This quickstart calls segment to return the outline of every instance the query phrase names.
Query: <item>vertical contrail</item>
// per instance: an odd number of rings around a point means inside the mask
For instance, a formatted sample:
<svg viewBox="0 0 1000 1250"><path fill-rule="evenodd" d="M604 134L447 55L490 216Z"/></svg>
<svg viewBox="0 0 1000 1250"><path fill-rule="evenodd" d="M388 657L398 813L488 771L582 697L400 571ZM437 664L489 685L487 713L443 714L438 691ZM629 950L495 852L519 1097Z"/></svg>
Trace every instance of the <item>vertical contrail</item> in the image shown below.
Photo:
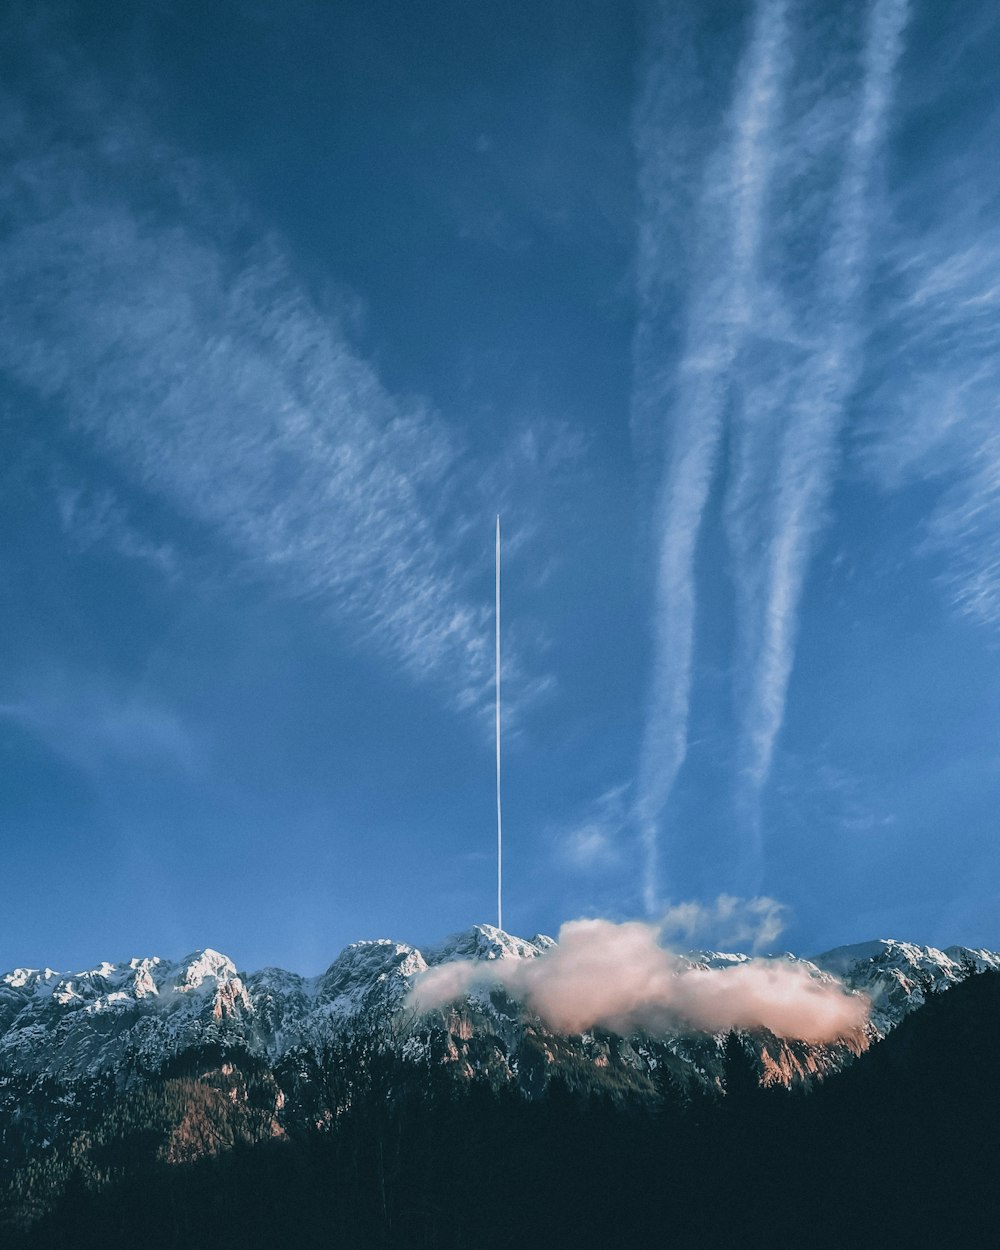
<svg viewBox="0 0 1000 1250"><path fill-rule="evenodd" d="M751 323L764 212L777 152L772 136L782 103L787 56L787 0L759 0L728 123L729 133L721 169L703 193L702 215L720 231L722 248L713 250L688 326L672 415L672 447L658 505L661 533L655 591L656 659L641 758L636 816L645 855L643 900L648 913L657 910L658 824L686 755L695 627L695 555L701 524L715 475L731 381L731 371Z"/></svg>
<svg viewBox="0 0 1000 1250"><path fill-rule="evenodd" d="M496 798L497 820L497 899L498 929L502 929L502 821L501 816L500 693L500 562L501 550L500 517L498 513L496 520L495 589L495 728L496 750Z"/></svg>

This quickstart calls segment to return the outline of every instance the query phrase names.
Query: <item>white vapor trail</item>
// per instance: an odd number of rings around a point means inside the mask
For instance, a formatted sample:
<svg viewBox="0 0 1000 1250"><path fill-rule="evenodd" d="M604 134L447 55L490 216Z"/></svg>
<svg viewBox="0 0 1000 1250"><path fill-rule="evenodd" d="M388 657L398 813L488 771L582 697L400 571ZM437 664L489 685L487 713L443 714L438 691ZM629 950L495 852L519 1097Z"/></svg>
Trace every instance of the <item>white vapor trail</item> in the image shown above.
<svg viewBox="0 0 1000 1250"><path fill-rule="evenodd" d="M708 163L698 214L690 312L671 394L669 453L654 520L659 551L655 591L654 672L640 762L635 816L644 849L643 894L649 913L657 911L659 825L687 752L695 641L696 549L724 438L729 437L730 456L722 504L734 585L737 638L738 810L748 831L742 867L745 884L758 887L761 864L760 799L784 716L804 580L830 498L845 405L857 381L864 338L861 327L877 164L885 139L897 65L909 14L909 0L873 0L867 11L858 86L853 96L833 89L828 61L845 73L845 54L832 51L813 80L792 54L791 10L777 0L759 0L724 139ZM644 270L663 263L650 242L666 201L663 194L645 196L646 219L640 233L640 294L657 289ZM638 401L662 400L668 389L650 366L635 379ZM816 192L819 159L840 171L828 193ZM650 357L650 310L645 306L637 337ZM819 257L803 277L802 242ZM647 130L666 152L661 137L647 121ZM640 151L644 162L656 161L656 152ZM641 185L658 188L657 179L646 176Z"/></svg>
<svg viewBox="0 0 1000 1250"><path fill-rule="evenodd" d="M658 907L658 824L686 754L695 626L694 564L697 541L716 466L723 425L730 372L746 333L751 312L765 207L774 161L772 134L780 111L786 58L787 0L761 0L756 10L750 44L742 64L720 165L705 188L700 212L715 222L726 246L716 251L714 268L689 318L671 413L671 448L657 508L659 544L655 599L655 664L640 763L636 814L645 856L643 892L646 911L652 915ZM649 262L659 263L647 228L645 235ZM643 163L660 159L659 150L639 151ZM638 389L656 386L655 379L639 378ZM656 285L645 275L646 287Z"/></svg>
<svg viewBox="0 0 1000 1250"><path fill-rule="evenodd" d="M774 476L772 529L759 577L761 598L751 630L757 644L751 659L751 682L742 720L743 773L753 808L769 773L776 739L781 726L793 660L799 605L809 560L824 521L838 455L837 443L847 399L859 375L862 346L860 295L867 268L869 225L873 213L872 194L873 171L884 140L894 78L909 10L908 0L875 0L870 13L863 59L863 83L855 121L848 141L840 188L836 199L832 239L820 265L821 324L817 327L820 339L801 365L777 381L774 391L790 401ZM752 852L759 859L759 813L754 814ZM736 563L746 576L755 577L744 558Z"/></svg>

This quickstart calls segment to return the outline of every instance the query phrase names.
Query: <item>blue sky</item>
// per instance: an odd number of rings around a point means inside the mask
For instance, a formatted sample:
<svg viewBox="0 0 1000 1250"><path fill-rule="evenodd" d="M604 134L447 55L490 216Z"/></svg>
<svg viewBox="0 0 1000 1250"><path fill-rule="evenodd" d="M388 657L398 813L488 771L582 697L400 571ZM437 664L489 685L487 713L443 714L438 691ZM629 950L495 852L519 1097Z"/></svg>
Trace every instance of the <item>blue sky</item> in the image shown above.
<svg viewBox="0 0 1000 1250"><path fill-rule="evenodd" d="M505 520L505 927L528 935L579 915L639 916L722 895L776 900L786 930L771 944L806 952L875 936L998 946L1000 638L1000 213L991 155L1000 106L998 19L990 5L944 6L921 0L733 3L268 4L9 4L2 20L0 276L0 637L0 827L6 876L0 963L61 966L213 945L247 968L273 963L316 972L349 940L386 935L418 943L493 916L492 520Z"/></svg>

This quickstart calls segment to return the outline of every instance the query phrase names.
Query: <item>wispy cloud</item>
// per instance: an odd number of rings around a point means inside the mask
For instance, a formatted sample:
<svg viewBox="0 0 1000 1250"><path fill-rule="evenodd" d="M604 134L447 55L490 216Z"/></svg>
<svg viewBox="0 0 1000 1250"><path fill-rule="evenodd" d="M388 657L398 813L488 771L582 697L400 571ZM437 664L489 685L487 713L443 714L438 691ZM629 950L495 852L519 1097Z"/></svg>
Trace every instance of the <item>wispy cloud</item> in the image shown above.
<svg viewBox="0 0 1000 1250"><path fill-rule="evenodd" d="M20 725L79 768L92 775L99 775L110 765L162 767L187 773L196 772L205 752L175 712L147 701L138 695L120 696L83 684L50 678L45 688L37 690L31 696L0 703L0 717Z"/></svg>
<svg viewBox="0 0 1000 1250"><path fill-rule="evenodd" d="M873 392L861 453L867 468L885 489L897 490L915 483L930 483L937 498L914 545L919 555L934 557L942 568L940 579L959 613L990 628L1000 625L1000 438L997 419L1000 369L995 347L1000 335L1000 234L991 220L991 204L968 194L961 201L939 196L940 213L922 236L899 247L891 259L897 278L898 303L885 314L891 332L890 368Z"/></svg>
<svg viewBox="0 0 1000 1250"><path fill-rule="evenodd" d="M711 238L701 241L707 260L694 295L677 376L667 391L648 341L658 320L655 294L664 288L659 270L667 258L655 232L662 225L658 201L645 198L638 269L644 317L638 331L636 393L641 407L662 407L662 419L670 421L668 460L656 509L657 553L654 619L654 671L640 762L637 816L645 857L643 896L648 912L656 911L659 873L657 849L659 821L686 754L695 629L695 549L716 466L725 415L730 372L749 326L764 213L775 156L773 131L778 119L787 54L787 3L783 0L761 0L756 9L751 40L740 69L724 142L710 164L699 213ZM655 165L670 157L660 146L660 130L653 125L637 131L640 163ZM663 180L646 174L642 186L659 186Z"/></svg>
<svg viewBox="0 0 1000 1250"><path fill-rule="evenodd" d="M482 612L464 601L434 528L438 518L431 501L456 453L432 415L397 405L372 370L307 299L274 249L265 247L235 272L221 251L178 230L151 230L120 205L70 206L43 224L24 224L3 247L4 271L22 293L0 329L0 349L6 366L19 380L65 408L137 481L188 517L211 527L256 569L268 572L294 595L324 600L417 677L441 674L461 702L471 703L487 680Z"/></svg>
<svg viewBox="0 0 1000 1250"><path fill-rule="evenodd" d="M801 828L809 830L812 837L821 839L827 835L820 830L841 831L850 835L878 834L892 828L898 817L881 802L870 778L863 777L836 764L825 748L808 757L786 751L782 777L775 785L775 791L790 818Z"/></svg>
<svg viewBox="0 0 1000 1250"><path fill-rule="evenodd" d="M619 861L629 823L631 785L625 784L612 787L600 794L587 812L565 827L554 830L552 835L559 857L564 864L577 871L588 872L603 869Z"/></svg>
<svg viewBox="0 0 1000 1250"><path fill-rule="evenodd" d="M97 544L107 544L122 557L147 563L169 577L174 576L178 568L178 554L172 544L152 538L135 523L128 510L109 488L92 491L81 485L69 486L59 483L56 487L58 513L65 531L82 550Z"/></svg>
<svg viewBox="0 0 1000 1250"><path fill-rule="evenodd" d="M250 230L242 210L214 211L225 193L202 187L199 172L136 129L110 127L65 144L24 124L5 131L8 175L2 196L7 225L0 243L0 364L23 386L88 437L131 482L230 547L244 575L269 579L290 595L314 601L341 621L359 645L391 659L415 679L434 679L453 705L472 708L483 702L491 679L488 605L468 591L460 557L465 522L455 494L464 472L464 449L444 421L422 402L394 397L349 339L341 300L315 298L278 241L265 238L247 244ZM98 529L134 555L169 562L168 549L143 546L124 513L110 500L63 496L64 522L93 536Z"/></svg>

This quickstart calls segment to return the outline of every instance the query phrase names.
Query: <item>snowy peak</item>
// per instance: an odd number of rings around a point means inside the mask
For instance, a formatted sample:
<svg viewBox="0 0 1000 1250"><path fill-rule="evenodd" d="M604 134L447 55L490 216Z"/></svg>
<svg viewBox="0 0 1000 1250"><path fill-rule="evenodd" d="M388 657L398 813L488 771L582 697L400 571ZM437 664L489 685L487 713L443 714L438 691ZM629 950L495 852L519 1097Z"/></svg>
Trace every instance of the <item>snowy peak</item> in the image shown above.
<svg viewBox="0 0 1000 1250"><path fill-rule="evenodd" d="M880 939L875 941L839 947L816 956L812 962L836 975L859 976L870 970L888 971L892 968L911 975L927 973L937 980L960 981L973 968L979 971L1000 968L1000 955L986 950L977 950L961 946L952 946L945 950L892 939Z"/></svg>
<svg viewBox="0 0 1000 1250"><path fill-rule="evenodd" d="M169 987L173 994L192 996L203 1001L211 999L211 1017L218 1022L253 1011L253 1004L247 990L232 961L226 956L210 948L194 952L181 961Z"/></svg>
<svg viewBox="0 0 1000 1250"><path fill-rule="evenodd" d="M687 961L694 965L713 969L727 967L750 962L751 956L741 952L693 951L684 956Z"/></svg>
<svg viewBox="0 0 1000 1250"><path fill-rule="evenodd" d="M346 1008L352 1002L360 1002L368 990L391 983L397 985L417 973L425 970L427 966L420 952L408 945L383 939L358 942L348 946L317 981L317 996L320 1002L330 1003L339 1002Z"/></svg>
<svg viewBox="0 0 1000 1250"><path fill-rule="evenodd" d="M872 1001L872 1025L882 1036L900 1022L903 1017L924 1003L928 994L937 993L962 980L971 972L1000 968L1000 953L951 945L947 950L891 939L880 939L875 941L839 947L815 957L813 961L819 968L841 978L850 985L867 993Z"/></svg>
<svg viewBox="0 0 1000 1250"><path fill-rule="evenodd" d="M1000 953L978 948L970 948L962 946L949 946L943 953L963 969L963 973L973 969L977 972L1000 969Z"/></svg>
<svg viewBox="0 0 1000 1250"><path fill-rule="evenodd" d="M207 986L214 989L237 978L236 967L228 957L210 948L194 952L179 962L177 975L174 980L174 987L181 992L203 989Z"/></svg>
<svg viewBox="0 0 1000 1250"><path fill-rule="evenodd" d="M73 973L17 969L0 978L0 1064L14 1070L73 1074L94 1073L115 1067L127 1053L137 1063L152 1068L196 1041L220 1041L241 1031L240 1020L253 1014L253 1003L231 960L215 950L198 950L177 963L157 958L134 958L118 964L103 962L92 968Z"/></svg>
<svg viewBox="0 0 1000 1250"><path fill-rule="evenodd" d="M48 968L41 970L22 968L17 968L0 978L0 984L9 989L33 992L39 987L49 985L52 980L58 978L59 974Z"/></svg>
<svg viewBox="0 0 1000 1250"><path fill-rule="evenodd" d="M310 978L273 966L268 966L247 976L244 981L252 993L295 994L314 996L319 978Z"/></svg>
<svg viewBox="0 0 1000 1250"><path fill-rule="evenodd" d="M489 961L512 958L519 959L536 957L549 947L556 945L554 940L543 935L538 935L530 941L507 933L489 924L477 924L468 929L452 935L439 945L428 949L425 953L426 963L431 966L461 960L474 960Z"/></svg>

